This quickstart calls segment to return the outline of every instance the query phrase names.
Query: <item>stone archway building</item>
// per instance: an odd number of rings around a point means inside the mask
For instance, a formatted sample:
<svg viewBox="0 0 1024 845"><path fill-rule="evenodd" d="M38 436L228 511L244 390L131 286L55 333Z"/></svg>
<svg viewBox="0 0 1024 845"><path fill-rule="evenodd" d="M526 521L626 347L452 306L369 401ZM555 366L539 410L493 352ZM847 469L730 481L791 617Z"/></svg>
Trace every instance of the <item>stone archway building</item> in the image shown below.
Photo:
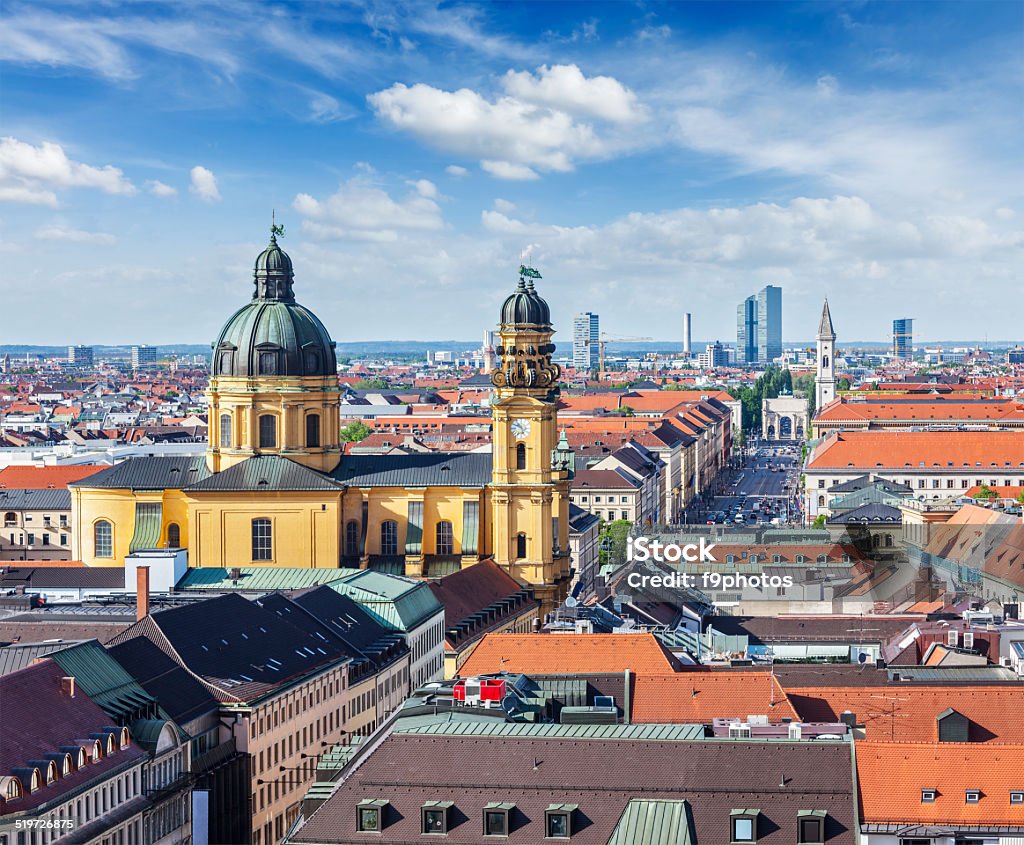
<svg viewBox="0 0 1024 845"><path fill-rule="evenodd" d="M764 398L762 406L762 436L766 439L792 439L803 440L809 431L809 421L808 404L806 398L786 395L773 398Z"/></svg>

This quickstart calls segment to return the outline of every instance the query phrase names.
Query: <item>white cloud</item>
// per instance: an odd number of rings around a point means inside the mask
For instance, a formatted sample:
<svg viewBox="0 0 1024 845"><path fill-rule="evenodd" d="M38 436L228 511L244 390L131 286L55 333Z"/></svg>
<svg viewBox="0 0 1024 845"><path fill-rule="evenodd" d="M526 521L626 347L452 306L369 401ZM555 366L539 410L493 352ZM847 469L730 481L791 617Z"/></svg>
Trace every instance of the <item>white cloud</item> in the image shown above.
<svg viewBox="0 0 1024 845"><path fill-rule="evenodd" d="M109 165L99 168L69 159L62 146L48 141L36 146L11 137L0 138L0 200L43 205L54 207L58 204L57 189L68 188L95 188L111 194L128 195L134 194L136 190L120 169Z"/></svg>
<svg viewBox="0 0 1024 845"><path fill-rule="evenodd" d="M191 181L189 190L196 196L205 201L220 201L222 197L219 191L217 179L212 171L202 166L196 165L190 172Z"/></svg>
<svg viewBox="0 0 1024 845"><path fill-rule="evenodd" d="M498 179L525 181L540 179L539 174L529 166L503 161L482 160L480 164L482 169Z"/></svg>
<svg viewBox="0 0 1024 845"><path fill-rule="evenodd" d="M508 94L522 101L544 106L571 114L598 118L619 123L639 122L647 118L636 95L614 78L606 76L585 77L579 67L574 65L541 66L536 73L508 71L502 81Z"/></svg>
<svg viewBox="0 0 1024 845"><path fill-rule="evenodd" d="M834 75L826 74L819 77L816 82L816 88L819 94L826 97L831 97L838 91L839 85L838 81Z"/></svg>
<svg viewBox="0 0 1024 845"><path fill-rule="evenodd" d="M506 214L513 212L516 208L515 203L501 198L496 198L493 203L493 206L496 211Z"/></svg>
<svg viewBox="0 0 1024 845"><path fill-rule="evenodd" d="M395 241L399 231L430 231L440 229L444 226L440 207L430 194L431 190L436 194L436 188L427 179L413 183L414 190L405 197L397 200L364 177L355 177L340 185L336 193L321 201L306 193L297 194L292 207L304 217L303 228L316 238Z"/></svg>
<svg viewBox="0 0 1024 845"><path fill-rule="evenodd" d="M485 171L504 179L536 179L539 172L567 172L573 170L577 160L605 158L648 142L629 131L629 125L643 115L634 95L610 77L585 78L576 66L541 67L538 75L514 74L504 79L511 93L491 100L468 88L448 92L419 82L411 86L399 83L369 96L367 100L379 119L437 148L477 158ZM579 114L597 115L610 124L598 131L592 124L576 119Z"/></svg>
<svg viewBox="0 0 1024 845"><path fill-rule="evenodd" d="M145 183L146 189L153 195L159 197L169 197L177 195L177 189L158 180L150 180Z"/></svg>
<svg viewBox="0 0 1024 845"><path fill-rule="evenodd" d="M66 241L85 244L108 245L115 243L116 239L113 235L100 232L91 232L57 225L53 225L37 229L33 236L38 240L57 241Z"/></svg>
<svg viewBox="0 0 1024 845"><path fill-rule="evenodd" d="M437 199L439 195L438 189L434 183L426 179L422 179L406 182L413 187L420 196L430 199Z"/></svg>
<svg viewBox="0 0 1024 845"><path fill-rule="evenodd" d="M450 165L445 168L445 172L449 175L456 177L462 177L468 174L468 169L458 165Z"/></svg>

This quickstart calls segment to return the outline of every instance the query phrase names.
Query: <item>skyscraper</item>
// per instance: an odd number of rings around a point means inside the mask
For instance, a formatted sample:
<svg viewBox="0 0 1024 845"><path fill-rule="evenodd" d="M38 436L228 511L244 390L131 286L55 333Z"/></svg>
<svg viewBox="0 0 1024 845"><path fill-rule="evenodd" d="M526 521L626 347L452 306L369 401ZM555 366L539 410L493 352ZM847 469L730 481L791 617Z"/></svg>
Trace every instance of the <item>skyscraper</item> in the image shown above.
<svg viewBox="0 0 1024 845"><path fill-rule="evenodd" d="M893 321L892 354L895 360L911 360L913 356L913 318L898 318Z"/></svg>
<svg viewBox="0 0 1024 845"><path fill-rule="evenodd" d="M756 294L750 296L739 305L737 311L737 364L767 364L782 355L782 289L776 286L768 285Z"/></svg>
<svg viewBox="0 0 1024 845"><path fill-rule="evenodd" d="M684 313L683 322L683 354L688 357L691 355L691 344L692 340L691 335L691 312Z"/></svg>
<svg viewBox="0 0 1024 845"><path fill-rule="evenodd" d="M583 312L576 315L573 322L573 365L575 369L588 372L598 367L600 334L599 325L599 315L589 312Z"/></svg>
<svg viewBox="0 0 1024 845"><path fill-rule="evenodd" d="M76 345L78 346L69 346L67 359L69 366L76 367L92 367L94 364L94 349L90 346Z"/></svg>
<svg viewBox="0 0 1024 845"><path fill-rule="evenodd" d="M131 365L133 369L148 368L156 366L157 362L157 351L156 347L145 345L131 346Z"/></svg>

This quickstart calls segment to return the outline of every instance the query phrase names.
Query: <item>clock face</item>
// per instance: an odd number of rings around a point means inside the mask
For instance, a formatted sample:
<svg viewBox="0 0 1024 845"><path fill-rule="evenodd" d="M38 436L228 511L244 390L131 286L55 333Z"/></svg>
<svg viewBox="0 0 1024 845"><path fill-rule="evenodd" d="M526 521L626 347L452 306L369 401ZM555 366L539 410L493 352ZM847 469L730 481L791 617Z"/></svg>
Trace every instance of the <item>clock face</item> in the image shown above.
<svg viewBox="0 0 1024 845"><path fill-rule="evenodd" d="M524 440L529 434L531 429L531 425L529 421L525 419L520 418L515 420L511 424L511 431L514 437L518 440Z"/></svg>

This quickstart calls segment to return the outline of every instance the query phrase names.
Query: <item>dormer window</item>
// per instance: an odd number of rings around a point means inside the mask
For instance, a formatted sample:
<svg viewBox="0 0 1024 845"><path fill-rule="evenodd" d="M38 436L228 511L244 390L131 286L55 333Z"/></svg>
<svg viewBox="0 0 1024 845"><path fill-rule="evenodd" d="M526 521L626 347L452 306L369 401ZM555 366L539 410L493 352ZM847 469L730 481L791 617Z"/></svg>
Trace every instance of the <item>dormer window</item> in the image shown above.
<svg viewBox="0 0 1024 845"><path fill-rule="evenodd" d="M921 799L922 803L933 803L937 797L937 790L933 789L923 789L921 792Z"/></svg>
<svg viewBox="0 0 1024 845"><path fill-rule="evenodd" d="M428 801L421 807L421 830L424 835L431 834L438 834L443 835L448 833L450 809L453 805L453 801Z"/></svg>
<svg viewBox="0 0 1024 845"><path fill-rule="evenodd" d="M733 809L730 814L731 843L751 843L756 841L757 835L757 820L760 813L759 809Z"/></svg>
<svg viewBox="0 0 1024 845"><path fill-rule="evenodd" d="M357 830L361 832L379 832L383 829L384 814L389 802L383 799L363 799L357 806Z"/></svg>
<svg viewBox="0 0 1024 845"><path fill-rule="evenodd" d="M798 832L798 844L803 845L818 845L824 842L824 825L826 814L824 810L801 810L797 812Z"/></svg>
<svg viewBox="0 0 1024 845"><path fill-rule="evenodd" d="M512 803L489 803L484 807L483 820L483 832L485 836L508 836L510 828L510 815L516 806Z"/></svg>
<svg viewBox="0 0 1024 845"><path fill-rule="evenodd" d="M115 745L114 736L113 734L109 734L107 738L106 749L106 753L108 756L114 754L117 750Z"/></svg>
<svg viewBox="0 0 1024 845"><path fill-rule="evenodd" d="M1010 805L1024 805L1024 790L1015 790L1010 792Z"/></svg>
<svg viewBox="0 0 1024 845"><path fill-rule="evenodd" d="M46 766L46 782L48 786L57 780L58 775L56 763L52 761Z"/></svg>
<svg viewBox="0 0 1024 845"><path fill-rule="evenodd" d="M121 731L120 744L120 749L123 750L129 747L130 743L130 735L127 727L123 727Z"/></svg>
<svg viewBox="0 0 1024 845"><path fill-rule="evenodd" d="M21 797L22 793L22 788L20 780L15 776L0 778L0 784L3 784L3 796L6 802L11 802Z"/></svg>
<svg viewBox="0 0 1024 845"><path fill-rule="evenodd" d="M966 790L965 795L965 803L972 804L980 803L981 794L980 790Z"/></svg>
<svg viewBox="0 0 1024 845"><path fill-rule="evenodd" d="M569 839L572 834L572 825L573 815L578 806L574 804L553 804L548 806L545 812L545 837L551 839Z"/></svg>

